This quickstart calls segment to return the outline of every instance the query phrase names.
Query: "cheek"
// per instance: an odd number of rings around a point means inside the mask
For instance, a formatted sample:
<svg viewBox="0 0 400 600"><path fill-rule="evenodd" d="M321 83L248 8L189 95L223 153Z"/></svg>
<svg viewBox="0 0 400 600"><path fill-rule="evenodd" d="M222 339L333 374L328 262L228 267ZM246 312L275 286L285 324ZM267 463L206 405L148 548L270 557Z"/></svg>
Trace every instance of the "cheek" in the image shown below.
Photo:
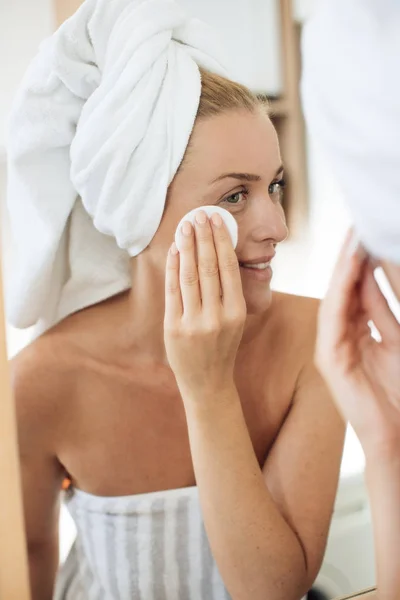
<svg viewBox="0 0 400 600"><path fill-rule="evenodd" d="M176 228L183 217L194 208L201 206L201 203L196 203L187 199L183 195L180 197L176 194L168 196L160 224L152 242L152 247L159 245L163 247L169 247L174 240Z"/></svg>
<svg viewBox="0 0 400 600"><path fill-rule="evenodd" d="M238 257L243 256L243 251L246 245L248 240L251 240L252 236L252 226L248 219L242 218L242 219L238 216L233 215L238 225L238 243L235 250Z"/></svg>
<svg viewBox="0 0 400 600"><path fill-rule="evenodd" d="M174 229L173 220L171 217L170 211L166 208L165 208L160 224L152 242L153 246L156 244L165 245L170 239L170 245L173 240Z"/></svg>

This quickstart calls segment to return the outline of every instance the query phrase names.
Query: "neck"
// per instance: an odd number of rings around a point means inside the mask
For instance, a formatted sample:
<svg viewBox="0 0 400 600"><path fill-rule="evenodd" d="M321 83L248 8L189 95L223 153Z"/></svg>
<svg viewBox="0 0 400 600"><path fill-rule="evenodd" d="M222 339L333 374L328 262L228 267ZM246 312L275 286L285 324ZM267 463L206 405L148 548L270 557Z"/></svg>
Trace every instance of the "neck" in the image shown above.
<svg viewBox="0 0 400 600"><path fill-rule="evenodd" d="M128 320L126 322L130 325L125 329L131 346L139 350L142 355L148 355L153 362L168 364L165 351L163 329L165 306L164 296L165 264L155 264L150 258L149 253L144 252L131 260L131 276L132 286L127 297Z"/></svg>

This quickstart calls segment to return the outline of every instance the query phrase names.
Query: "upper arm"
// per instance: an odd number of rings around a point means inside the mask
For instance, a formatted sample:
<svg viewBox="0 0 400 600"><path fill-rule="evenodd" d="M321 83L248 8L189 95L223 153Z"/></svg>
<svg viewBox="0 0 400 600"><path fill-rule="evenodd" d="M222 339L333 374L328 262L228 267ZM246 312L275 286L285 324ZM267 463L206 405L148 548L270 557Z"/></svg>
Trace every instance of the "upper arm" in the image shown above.
<svg viewBox="0 0 400 600"><path fill-rule="evenodd" d="M304 367L300 375L292 406L266 461L263 470L269 490L286 521L299 539L305 556L310 584L314 581L320 568L324 553L337 489L344 440L345 426L335 407L323 380L311 361Z"/></svg>
<svg viewBox="0 0 400 600"><path fill-rule="evenodd" d="M16 407L17 424L24 511L27 542L30 549L47 545L57 547L60 492L63 476L63 470L56 457L55 450L55 435L57 430L55 419L54 401L48 387L51 376L48 371L46 377L42 363L34 351L28 349L14 359L11 364L12 384Z"/></svg>

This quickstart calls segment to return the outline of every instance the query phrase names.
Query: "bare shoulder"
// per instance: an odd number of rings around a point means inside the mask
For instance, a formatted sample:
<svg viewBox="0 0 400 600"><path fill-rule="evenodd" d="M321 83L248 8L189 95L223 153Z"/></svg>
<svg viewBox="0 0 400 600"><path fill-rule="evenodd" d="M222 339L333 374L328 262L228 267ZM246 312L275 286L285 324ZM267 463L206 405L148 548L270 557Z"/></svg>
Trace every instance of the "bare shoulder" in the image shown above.
<svg viewBox="0 0 400 600"><path fill-rule="evenodd" d="M318 315L320 303L318 299L282 293L274 292L270 316L267 322L268 337L271 345L275 348L275 353L279 359L284 361L288 369L298 374L306 364L313 364L317 332Z"/></svg>
<svg viewBox="0 0 400 600"><path fill-rule="evenodd" d="M56 333L51 332L42 336L27 346L10 361L10 371L11 385L15 401L18 425L20 432L36 431L36 435L51 431L56 435L58 422L65 416L66 398L73 392L73 363L70 350L64 346L62 336Z"/></svg>

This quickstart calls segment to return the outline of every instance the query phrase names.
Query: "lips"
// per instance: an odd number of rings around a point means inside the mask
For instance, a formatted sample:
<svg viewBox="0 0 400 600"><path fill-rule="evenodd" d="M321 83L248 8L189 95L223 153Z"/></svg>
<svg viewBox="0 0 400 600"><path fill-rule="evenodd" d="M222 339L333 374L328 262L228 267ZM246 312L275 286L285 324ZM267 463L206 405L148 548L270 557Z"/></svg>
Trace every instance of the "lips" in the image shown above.
<svg viewBox="0 0 400 600"><path fill-rule="evenodd" d="M269 267L271 262L275 255L275 253L271 254L260 257L251 259L246 259L242 261L239 261L239 265L244 268L250 268L252 269L263 270Z"/></svg>

